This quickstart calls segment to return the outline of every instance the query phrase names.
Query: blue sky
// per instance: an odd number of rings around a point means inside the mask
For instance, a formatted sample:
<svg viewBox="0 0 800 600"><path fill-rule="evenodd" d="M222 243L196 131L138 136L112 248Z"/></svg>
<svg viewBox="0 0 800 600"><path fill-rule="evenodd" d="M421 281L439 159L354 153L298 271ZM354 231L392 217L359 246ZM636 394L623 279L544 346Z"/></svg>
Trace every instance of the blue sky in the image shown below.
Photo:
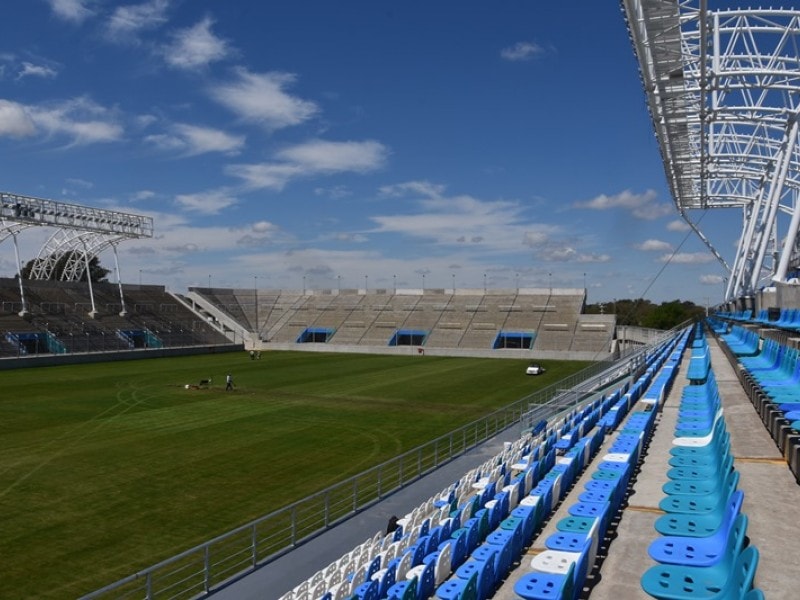
<svg viewBox="0 0 800 600"><path fill-rule="evenodd" d="M700 242L687 234L670 199L632 50L618 2L389 2L152 0L131 3L106 0L8 0L0 27L0 190L149 215L155 219L155 238L120 245L122 281L164 284L178 293L193 285L272 288L401 287L413 288L488 287L588 287L590 302L644 296L656 302L678 298L703 303L721 299L723 270ZM730 261L740 217L717 211L704 217L702 228ZM20 237L22 261L33 258L51 231L27 231ZM0 255L0 275L14 274L14 249L8 241ZM103 254L100 262L112 267L113 256Z"/></svg>

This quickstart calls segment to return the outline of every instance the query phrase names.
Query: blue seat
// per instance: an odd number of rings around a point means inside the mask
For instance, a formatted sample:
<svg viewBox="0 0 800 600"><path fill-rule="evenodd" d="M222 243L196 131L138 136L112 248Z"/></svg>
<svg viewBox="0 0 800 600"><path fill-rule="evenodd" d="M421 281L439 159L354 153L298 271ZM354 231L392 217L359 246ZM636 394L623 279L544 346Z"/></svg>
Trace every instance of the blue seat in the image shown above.
<svg viewBox="0 0 800 600"><path fill-rule="evenodd" d="M692 537L707 537L715 533L731 512L737 515L740 511L743 498L743 491L737 490L732 493L725 506L725 511L700 515L694 514L666 514L658 518L655 523L655 530L664 535L672 535Z"/></svg>
<svg viewBox="0 0 800 600"><path fill-rule="evenodd" d="M396 569L400 559L392 559L386 568L379 572L379 575L373 577L373 581L377 582L377 597L382 598L386 597L390 588L396 583Z"/></svg>
<svg viewBox="0 0 800 600"><path fill-rule="evenodd" d="M574 562L566 574L560 574L533 572L524 575L514 584L514 592L525 600L571 600L574 596Z"/></svg>
<svg viewBox="0 0 800 600"><path fill-rule="evenodd" d="M705 514L724 513L726 503L728 499L738 486L739 472L735 471L720 485L718 490L704 494L679 494L666 496L659 504L660 509L672 514L679 513L698 515Z"/></svg>
<svg viewBox="0 0 800 600"><path fill-rule="evenodd" d="M406 580L396 583L387 591L387 598L395 600L420 600L420 596L418 594L418 577L414 577L410 580Z"/></svg>
<svg viewBox="0 0 800 600"><path fill-rule="evenodd" d="M733 561L723 560L710 567L691 567L675 565L657 565L647 570L640 581L644 591L655 598L662 600L691 600L701 598L741 598L751 588L760 555L755 546L749 546L739 554L733 556Z"/></svg>
<svg viewBox="0 0 800 600"><path fill-rule="evenodd" d="M455 571L464 561L467 555L467 534L466 530L458 530L460 533L456 535L452 533L450 540L441 542L438 547L438 550L441 551L444 544L451 543L451 571Z"/></svg>
<svg viewBox="0 0 800 600"><path fill-rule="evenodd" d="M493 550L484 560L478 560L471 558L464 563L456 572L456 576L468 581L474 574L477 578L477 599L484 600L489 597L494 593L497 581L496 570L496 558L497 551Z"/></svg>
<svg viewBox="0 0 800 600"><path fill-rule="evenodd" d="M748 524L747 516L740 513L733 521L727 520L713 535L706 537L664 536L651 543L648 549L649 555L656 561L663 564L672 564L688 566L705 567L711 566L722 560L731 537L735 537L737 546L742 547Z"/></svg>
<svg viewBox="0 0 800 600"><path fill-rule="evenodd" d="M478 573L476 570L469 579L463 579L454 575L447 580L438 587L435 593L436 598L440 600L478 600L478 592L477 587Z"/></svg>
<svg viewBox="0 0 800 600"><path fill-rule="evenodd" d="M426 599L433 595L435 590L435 561L426 563L421 573L403 581L397 583L389 589L387 596L390 598L394 597L403 600L421 600Z"/></svg>
<svg viewBox="0 0 800 600"><path fill-rule="evenodd" d="M691 495L698 496L719 493L727 486L730 485L730 480L739 477L738 471L731 470L726 473L721 472L714 476L704 479L681 479L669 481L662 486L662 491L669 496L674 496Z"/></svg>
<svg viewBox="0 0 800 600"><path fill-rule="evenodd" d="M355 596L360 600L378 600L379 598L378 592L379 586L378 582L371 580L364 583L357 587L355 591Z"/></svg>

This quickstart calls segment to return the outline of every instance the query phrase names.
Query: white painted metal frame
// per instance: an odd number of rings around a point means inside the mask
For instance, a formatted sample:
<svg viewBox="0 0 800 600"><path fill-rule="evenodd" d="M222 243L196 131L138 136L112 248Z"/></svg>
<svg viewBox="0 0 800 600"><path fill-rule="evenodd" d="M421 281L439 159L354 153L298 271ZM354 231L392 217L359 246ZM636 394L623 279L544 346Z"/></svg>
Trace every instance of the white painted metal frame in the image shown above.
<svg viewBox="0 0 800 600"><path fill-rule="evenodd" d="M798 145L800 102L800 10L732 8L737 2L706 0L622 0L672 196L678 211L718 259L727 274L726 300L754 294L757 289L774 281L785 281L799 261L797 233L800 226L800 153ZM690 211L732 207L743 212L742 228L733 262L730 266L691 217Z"/></svg>
<svg viewBox="0 0 800 600"><path fill-rule="evenodd" d="M89 261L111 245L114 251L115 264L123 316L126 312L116 246L122 240L153 237L153 219L148 217L9 193L0 192L0 243L9 237L13 237L22 306L21 315L27 312L17 242L17 234L26 228L38 226L49 226L57 229L42 247L32 266L30 279L50 279L59 260L66 255L68 258L60 279L68 281L80 280L84 272L89 270ZM87 276L90 297L92 302L91 316L95 314L94 300L91 277Z"/></svg>

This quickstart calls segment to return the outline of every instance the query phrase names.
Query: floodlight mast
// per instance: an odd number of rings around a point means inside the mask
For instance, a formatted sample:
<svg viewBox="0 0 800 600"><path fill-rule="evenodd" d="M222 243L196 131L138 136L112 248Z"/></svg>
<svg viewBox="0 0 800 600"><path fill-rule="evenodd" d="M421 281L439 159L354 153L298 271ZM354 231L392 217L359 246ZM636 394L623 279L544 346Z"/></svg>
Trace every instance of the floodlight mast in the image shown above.
<svg viewBox="0 0 800 600"><path fill-rule="evenodd" d="M725 301L752 295L762 286L785 281L800 262L797 234L800 226L800 152L798 148L800 86L800 11L792 9L731 8L731 1L695 0L653 1L649 0L621 0L673 200L679 213L724 267ZM733 263L730 267L689 213L693 210L705 211L716 208L734 208L741 211L743 220Z"/></svg>

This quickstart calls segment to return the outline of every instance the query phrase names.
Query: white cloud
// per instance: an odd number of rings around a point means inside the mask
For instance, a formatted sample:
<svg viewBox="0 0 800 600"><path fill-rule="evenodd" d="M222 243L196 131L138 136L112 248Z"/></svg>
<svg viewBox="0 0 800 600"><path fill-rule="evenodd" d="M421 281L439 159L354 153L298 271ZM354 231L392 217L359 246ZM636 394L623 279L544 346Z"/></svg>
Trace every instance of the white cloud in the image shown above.
<svg viewBox="0 0 800 600"><path fill-rule="evenodd" d="M336 142L320 140L314 140L286 148L277 153L277 158L288 163L296 165L304 171L316 172L368 172L382 167L386 160L387 148L378 142L373 140Z"/></svg>
<svg viewBox="0 0 800 600"><path fill-rule="evenodd" d="M434 184L425 180L421 181L411 181L398 184L382 186L379 190L380 195L387 197L396 197L411 194L415 194L431 198L441 197L445 190L445 186L438 184Z"/></svg>
<svg viewBox="0 0 800 600"><path fill-rule="evenodd" d="M686 232L692 229L689 224L682 220L672 220L666 226L666 230L674 232Z"/></svg>
<svg viewBox="0 0 800 600"><path fill-rule="evenodd" d="M192 27L180 30L173 34L173 42L165 47L163 51L166 62L173 67L185 70L194 70L202 68L213 62L225 59L232 52L226 41L214 35L211 30L214 21L207 17Z"/></svg>
<svg viewBox="0 0 800 600"><path fill-rule="evenodd" d="M671 214L673 210L672 206L666 203L657 202L657 193L653 190L648 190L640 194L636 194L627 189L618 194L609 196L602 194L588 201L574 203L573 206L577 208L586 208L594 210L607 210L621 208L630 210L634 217L646 220L653 220Z"/></svg>
<svg viewBox="0 0 800 600"><path fill-rule="evenodd" d="M558 233L558 227L538 223L532 224L523 221L524 208L518 203L505 201L484 201L468 196L461 196L427 195L432 190L443 193L444 187L425 185L420 187L422 197L413 199L421 210L408 214L380 215L369 217L377 226L374 233L394 233L420 239L427 239L442 245L481 244L483 251L521 251L535 240L542 243ZM393 186L391 191L383 187L383 192L417 188L413 181L409 186Z"/></svg>
<svg viewBox="0 0 800 600"><path fill-rule="evenodd" d="M501 52L501 57L506 60L511 61L528 61L539 57L545 52L542 47L534 42L518 42L510 47L504 48Z"/></svg>
<svg viewBox="0 0 800 600"><path fill-rule="evenodd" d="M701 252L696 252L694 253L690 253L664 254L658 259L662 262L669 262L677 264L704 264L712 262L716 259L714 257L711 253Z"/></svg>
<svg viewBox="0 0 800 600"><path fill-rule="evenodd" d="M230 134L218 129L185 124L175 124L170 127L171 134L156 134L145 137L145 141L151 143L164 150L174 150L179 151L185 156L192 156L212 152L219 152L230 155L239 154L245 143L245 137Z"/></svg>
<svg viewBox="0 0 800 600"><path fill-rule="evenodd" d="M724 282L724 278L719 275L706 274L699 277L699 283L706 285L718 285Z"/></svg>
<svg viewBox="0 0 800 600"><path fill-rule="evenodd" d="M57 70L45 65L36 65L27 61L23 61L22 67L17 76L18 80L27 77L55 78L57 74Z"/></svg>
<svg viewBox="0 0 800 600"><path fill-rule="evenodd" d="M263 164L236 164L227 166L225 172L230 175L241 179L246 187L250 189L269 189L278 191L283 189L288 182L293 178L302 175L301 169L294 165L261 163Z"/></svg>
<svg viewBox="0 0 800 600"><path fill-rule="evenodd" d="M219 189L190 194L180 194L175 197L176 204L189 211L196 212L207 215L212 215L217 214L226 208L237 203L236 197L227 189Z"/></svg>
<svg viewBox="0 0 800 600"><path fill-rule="evenodd" d="M284 90L297 79L293 74L276 72L260 73L252 73L240 67L236 72L236 77L230 82L221 84L210 90L211 97L244 120L256 123L269 130L275 130L300 124L317 114L318 108L315 103L292 96Z"/></svg>
<svg viewBox="0 0 800 600"><path fill-rule="evenodd" d="M225 169L228 174L243 180L246 186L251 189L266 189L281 190L292 179L317 175L348 172L363 173L377 169L384 165L388 151L386 147L375 141L354 142L356 141L338 142L314 140L283 149L276 154L278 161L258 164L238 164L230 165Z"/></svg>
<svg viewBox="0 0 800 600"><path fill-rule="evenodd" d="M106 108L85 97L80 97L61 102L39 106L27 106L27 111L37 128L45 132L49 135L61 135L71 138L70 145L82 145L117 141L123 138L124 129L117 121L115 111Z"/></svg>
<svg viewBox="0 0 800 600"><path fill-rule="evenodd" d="M577 258L577 262L582 263L602 263L609 262L611 259L610 255L606 254L580 254Z"/></svg>
<svg viewBox="0 0 800 600"><path fill-rule="evenodd" d="M94 183L89 181L78 178L67 178L66 183L70 185L75 187L79 187L85 189L91 189L94 187Z"/></svg>
<svg viewBox="0 0 800 600"><path fill-rule="evenodd" d="M107 26L107 33L110 39L116 39L119 35L124 37L134 35L142 30L156 28L162 25L167 21L166 12L169 6L169 0L151 0L142 4L121 6L116 8L110 17Z"/></svg>
<svg viewBox="0 0 800 600"><path fill-rule="evenodd" d="M36 127L32 118L24 106L15 102L0 99L0 137L6 137L21 138L33 135L36 131Z"/></svg>
<svg viewBox="0 0 800 600"><path fill-rule="evenodd" d="M79 24L95 14L88 6L93 4L93 0L48 0L51 9L59 18Z"/></svg>
<svg viewBox="0 0 800 600"><path fill-rule="evenodd" d="M657 240L653 239L649 239L639 244L635 244L634 247L635 248L642 251L651 251L670 252L674 249L671 244L665 241Z"/></svg>
<svg viewBox="0 0 800 600"><path fill-rule="evenodd" d="M156 196L156 193L151 190L141 190L130 195L130 200L133 202L148 200Z"/></svg>
<svg viewBox="0 0 800 600"><path fill-rule="evenodd" d="M358 233L342 232L334 234L333 238L335 241L351 243L364 243L370 240L368 237L362 234Z"/></svg>

